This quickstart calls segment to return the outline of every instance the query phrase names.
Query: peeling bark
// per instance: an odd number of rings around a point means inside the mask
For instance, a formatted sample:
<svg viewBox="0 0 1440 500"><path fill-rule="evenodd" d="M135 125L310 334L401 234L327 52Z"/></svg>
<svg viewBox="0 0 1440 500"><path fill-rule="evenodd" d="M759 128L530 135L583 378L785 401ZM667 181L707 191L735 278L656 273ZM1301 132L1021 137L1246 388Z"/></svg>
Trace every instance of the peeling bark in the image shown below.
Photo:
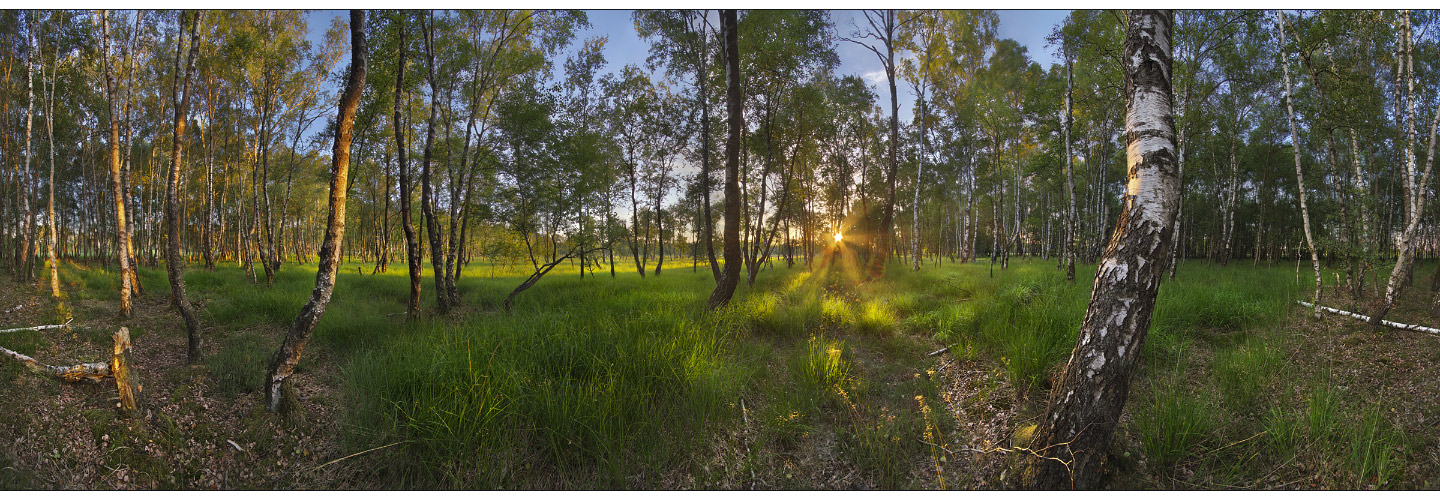
<svg viewBox="0 0 1440 500"><path fill-rule="evenodd" d="M1279 21L1282 67L1286 89L1286 101L1288 122L1291 134L1297 180L1297 190L1301 211L1305 240L1310 253L1315 276L1315 287L1313 303L1320 304L1323 285L1319 262L1312 234L1301 160L1301 154L1293 104L1293 93L1288 68L1288 55L1284 49L1285 36L1284 31L1285 20L1283 12L1277 10L1276 14ZM1316 310L1314 313L1317 319L1320 311Z"/></svg>
<svg viewBox="0 0 1440 500"><path fill-rule="evenodd" d="M1099 487L1106 452L1122 411L1150 322L1160 281L1167 266L1178 202L1177 148L1175 139L1171 85L1171 28L1174 18L1170 11L1129 11L1130 27L1124 48L1127 101L1126 127L1129 180L1119 221L1101 260L1090 302L1074 349L1051 394L1045 415L1038 426L1031 449L1035 452L1022 479L1027 488L1046 489L1077 488L1092 489Z"/></svg>
<svg viewBox="0 0 1440 500"><path fill-rule="evenodd" d="M364 34L365 15L363 10L351 10L350 17L352 60L347 83L339 102L329 195L329 212L324 239L320 250L316 281L309 300L303 307L279 348L271 357L266 382L266 407L273 412L281 410L282 390L293 373L311 333L322 317L333 293L340 255L340 247L344 235L348 173L353 124L366 77L367 63L367 48Z"/></svg>
<svg viewBox="0 0 1440 500"><path fill-rule="evenodd" d="M174 134L171 151L171 161L167 180L164 212L168 235L166 249L166 267L172 293L171 302L179 311L185 324L188 338L187 363L193 364L199 362L201 357L201 339L198 332L199 322L193 307L188 299L184 274L184 262L181 255L180 243L181 229L181 213L178 201L179 178L183 151L182 147L189 105L191 80L195 72L199 38L198 30L201 13L197 11L190 23L190 45L182 79L180 70L184 39L183 19L179 22L181 30L177 40L177 49L174 67L177 80L172 88L172 99L175 105L174 124Z"/></svg>
<svg viewBox="0 0 1440 500"><path fill-rule="evenodd" d="M138 406L137 400L141 387L129 361L130 338L127 328L122 327L112 335L113 349L110 361L86 363L71 365L51 365L40 362L33 358L5 348L0 347L0 356L11 358L35 374L54 378L67 382L100 382L107 378L113 378L116 382L120 398L120 405L123 410L135 410Z"/></svg>

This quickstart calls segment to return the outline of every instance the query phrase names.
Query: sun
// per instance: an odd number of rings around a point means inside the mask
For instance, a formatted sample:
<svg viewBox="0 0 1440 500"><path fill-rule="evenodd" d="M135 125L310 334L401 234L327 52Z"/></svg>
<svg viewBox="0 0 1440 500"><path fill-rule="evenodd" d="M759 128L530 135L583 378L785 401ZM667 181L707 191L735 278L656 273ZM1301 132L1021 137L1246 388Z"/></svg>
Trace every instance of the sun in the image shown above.
<svg viewBox="0 0 1440 500"><path fill-rule="evenodd" d="M838 232L834 234L834 239L837 243L842 241L842 237L843 237L841 233Z"/></svg>

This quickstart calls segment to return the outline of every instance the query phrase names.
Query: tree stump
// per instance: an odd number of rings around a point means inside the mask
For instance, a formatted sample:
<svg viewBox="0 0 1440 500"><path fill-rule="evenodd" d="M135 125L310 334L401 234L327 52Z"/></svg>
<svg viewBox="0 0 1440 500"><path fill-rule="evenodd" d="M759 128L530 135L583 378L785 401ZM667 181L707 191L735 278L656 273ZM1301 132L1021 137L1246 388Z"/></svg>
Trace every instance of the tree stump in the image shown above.
<svg viewBox="0 0 1440 500"><path fill-rule="evenodd" d="M142 387L132 370L132 366L128 358L131 345L127 327L122 327L111 336L114 342L112 359L110 365L110 371L116 382L122 409L126 411L132 411L138 409L137 400Z"/></svg>

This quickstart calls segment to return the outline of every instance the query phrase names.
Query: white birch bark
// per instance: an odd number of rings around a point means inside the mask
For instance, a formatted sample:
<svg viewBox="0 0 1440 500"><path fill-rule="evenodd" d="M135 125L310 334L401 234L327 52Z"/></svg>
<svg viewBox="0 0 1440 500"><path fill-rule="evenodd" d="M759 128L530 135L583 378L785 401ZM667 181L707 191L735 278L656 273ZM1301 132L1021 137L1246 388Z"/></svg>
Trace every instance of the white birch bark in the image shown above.
<svg viewBox="0 0 1440 500"><path fill-rule="evenodd" d="M1397 49L1397 58L1403 74L1396 77L1404 79L1407 86L1404 125L1406 140L1404 151L1405 164L1404 189L1406 224L1396 241L1396 263L1390 274L1385 293L1380 299L1371 316L1371 325L1380 325L1403 291L1412 270L1415 248L1414 237L1419 227L1433 165L1437 119L1440 119L1440 106L1436 107L1437 115L1432 118L1426 166L1417 185L1417 164L1414 148L1416 136L1413 61L1413 43L1408 9L1402 13L1404 20Z"/></svg>
<svg viewBox="0 0 1440 500"><path fill-rule="evenodd" d="M1090 302L1072 354L1049 397L1049 404L1030 448L1040 454L1032 458L1025 474L1025 487L1035 489L1098 488L1106 453L1123 408L1148 329L1162 275L1168 268L1173 225L1178 211L1178 158L1173 115L1171 41L1172 14L1168 11L1131 11L1129 32L1123 52L1128 100L1126 120L1128 181L1118 222L1101 260Z"/></svg>
<svg viewBox="0 0 1440 500"><path fill-rule="evenodd" d="M1297 188L1302 216L1303 227L1306 243L1310 253L1315 276L1315 287L1313 303L1320 304L1322 288L1322 276L1312 234L1304 182L1304 178L1301 161L1301 152L1295 120L1292 85L1289 74L1288 55L1284 49L1285 39L1284 27L1285 21L1283 12L1276 10L1280 35L1280 49L1286 92L1287 117L1291 134L1297 180ZM1315 317L1319 319L1319 310L1313 310Z"/></svg>
<svg viewBox="0 0 1440 500"><path fill-rule="evenodd" d="M1075 194L1075 189L1071 132L1073 121L1072 99L1073 93L1073 75L1072 64L1067 48L1066 57L1066 90L1064 127L1067 203L1065 232L1066 238L1063 250L1066 269L1066 277L1068 281L1073 283L1075 279L1076 249L1078 233L1076 229L1077 213Z"/></svg>

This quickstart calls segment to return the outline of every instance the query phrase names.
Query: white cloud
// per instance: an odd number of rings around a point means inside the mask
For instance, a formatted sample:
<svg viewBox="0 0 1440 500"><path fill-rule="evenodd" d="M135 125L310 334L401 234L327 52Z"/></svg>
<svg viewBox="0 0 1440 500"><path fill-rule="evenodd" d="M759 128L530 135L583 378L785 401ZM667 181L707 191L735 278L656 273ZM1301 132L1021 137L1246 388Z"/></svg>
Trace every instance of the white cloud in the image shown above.
<svg viewBox="0 0 1440 500"><path fill-rule="evenodd" d="M878 85L888 81L886 73L883 69L868 72L861 74L862 78L867 82L873 85Z"/></svg>

